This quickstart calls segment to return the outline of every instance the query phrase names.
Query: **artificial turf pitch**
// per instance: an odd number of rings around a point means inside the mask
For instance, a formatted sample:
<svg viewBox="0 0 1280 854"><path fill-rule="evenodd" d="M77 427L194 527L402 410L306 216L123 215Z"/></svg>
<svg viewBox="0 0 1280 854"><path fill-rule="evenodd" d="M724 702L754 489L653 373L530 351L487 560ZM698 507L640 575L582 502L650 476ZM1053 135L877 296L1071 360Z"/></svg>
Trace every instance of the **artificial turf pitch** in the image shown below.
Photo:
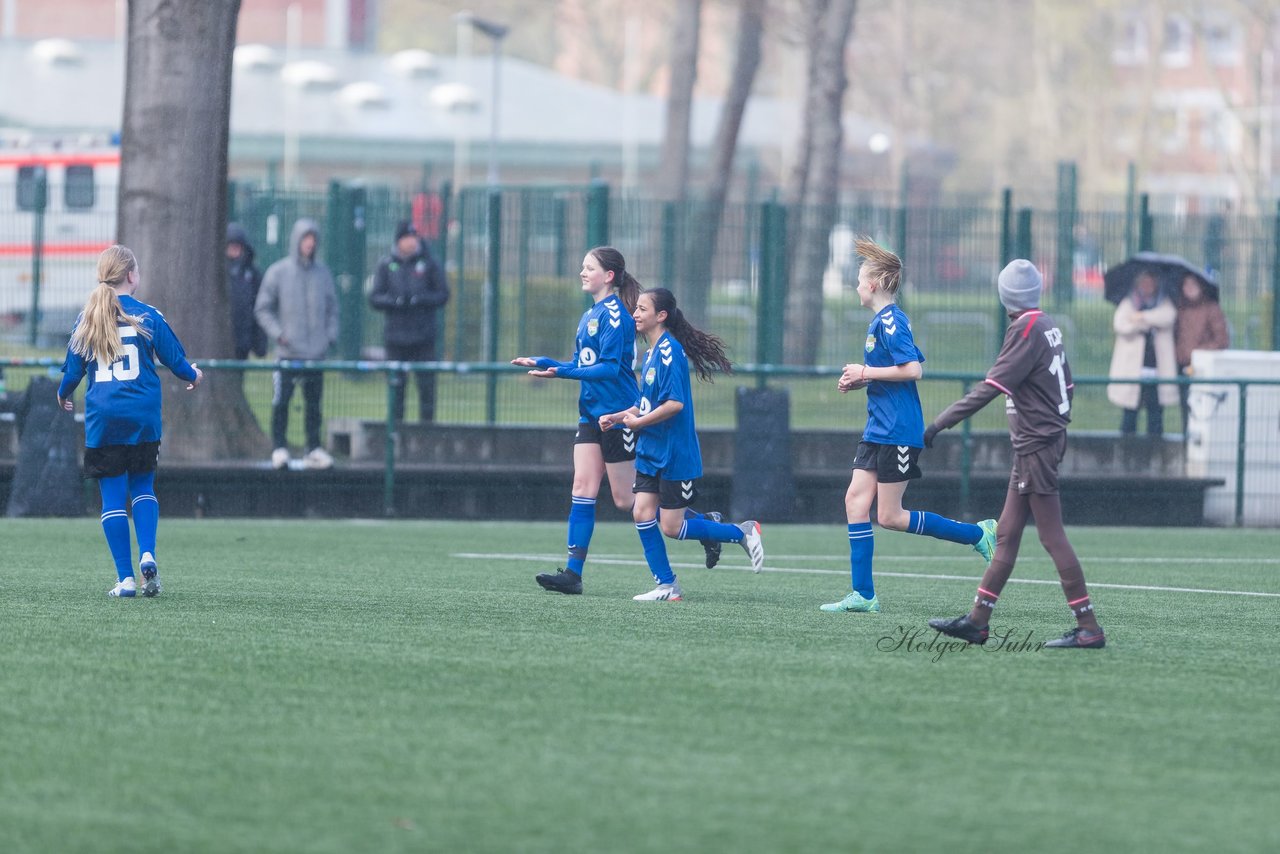
<svg viewBox="0 0 1280 854"><path fill-rule="evenodd" d="M1037 649L1072 625L1051 565L1029 529L1014 579L1001 598L989 648L942 646L925 621L967 611L983 564L967 547L876 530L879 615L821 614L849 585L843 528L765 525L769 572L753 576L740 549L727 545L721 568L705 570L697 543L668 543L687 598L681 603L636 603L630 597L651 587L634 530L618 523L597 526L582 597L544 593L531 578L561 561L563 525L516 523L162 520L158 556L165 590L156 600L110 600L114 576L98 524L91 520L0 521L4 570L0 578L0 848L8 852L213 851L877 851L1280 850L1277 619L1280 608L1280 552L1271 531L1071 528L1109 643L1101 652Z"/></svg>

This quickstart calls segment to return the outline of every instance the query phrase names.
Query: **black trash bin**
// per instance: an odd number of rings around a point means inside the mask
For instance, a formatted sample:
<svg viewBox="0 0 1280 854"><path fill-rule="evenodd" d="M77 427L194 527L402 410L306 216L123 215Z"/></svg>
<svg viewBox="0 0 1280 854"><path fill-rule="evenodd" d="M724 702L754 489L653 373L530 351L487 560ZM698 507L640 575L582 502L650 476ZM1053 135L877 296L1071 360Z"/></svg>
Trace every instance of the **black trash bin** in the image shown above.
<svg viewBox="0 0 1280 854"><path fill-rule="evenodd" d="M735 436L731 507L731 518L778 522L791 521L794 511L795 487L792 469L789 418L789 392L784 389L754 389L739 386L736 393L737 430Z"/></svg>

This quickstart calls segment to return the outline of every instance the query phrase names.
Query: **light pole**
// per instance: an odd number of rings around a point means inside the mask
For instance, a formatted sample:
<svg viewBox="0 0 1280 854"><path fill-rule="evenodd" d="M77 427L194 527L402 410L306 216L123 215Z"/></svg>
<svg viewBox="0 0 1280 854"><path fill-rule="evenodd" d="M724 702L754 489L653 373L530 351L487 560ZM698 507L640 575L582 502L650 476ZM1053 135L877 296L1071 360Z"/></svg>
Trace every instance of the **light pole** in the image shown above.
<svg viewBox="0 0 1280 854"><path fill-rule="evenodd" d="M467 10L455 14L455 20L489 37L493 43L492 91L490 106L491 119L488 152L487 183L491 186L497 185L499 177L497 159L497 142L499 131L500 84L500 72L503 40L509 31L508 26L480 18Z"/></svg>

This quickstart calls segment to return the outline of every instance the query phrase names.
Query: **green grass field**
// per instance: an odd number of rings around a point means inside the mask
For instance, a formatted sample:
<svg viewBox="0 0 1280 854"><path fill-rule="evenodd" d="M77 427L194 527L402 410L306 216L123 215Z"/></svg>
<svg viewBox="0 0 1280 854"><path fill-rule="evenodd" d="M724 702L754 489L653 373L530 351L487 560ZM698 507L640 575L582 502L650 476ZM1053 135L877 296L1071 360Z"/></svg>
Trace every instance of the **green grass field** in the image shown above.
<svg viewBox="0 0 1280 854"><path fill-rule="evenodd" d="M1006 590L993 627L1011 632L1007 648L930 648L926 619L966 611L982 566L967 547L877 531L879 615L828 615L816 606L841 596L848 584L845 533L837 527L765 526L770 572L752 575L740 550L730 546L720 569L705 571L697 544L669 544L688 599L681 603L634 603L629 597L650 587L633 528L600 524L581 598L542 593L531 577L560 560L564 529L552 524L212 521L162 521L159 556L166 591L157 600L108 600L114 576L94 520L0 521L6 571L0 579L0 706L4 748L0 788L0 847L7 852L726 851L1259 851L1280 849L1276 641L1280 570L1274 531L1072 529L1109 642L1102 651L1041 651L1034 646L1071 626L1051 565L1030 532L1015 580Z"/></svg>

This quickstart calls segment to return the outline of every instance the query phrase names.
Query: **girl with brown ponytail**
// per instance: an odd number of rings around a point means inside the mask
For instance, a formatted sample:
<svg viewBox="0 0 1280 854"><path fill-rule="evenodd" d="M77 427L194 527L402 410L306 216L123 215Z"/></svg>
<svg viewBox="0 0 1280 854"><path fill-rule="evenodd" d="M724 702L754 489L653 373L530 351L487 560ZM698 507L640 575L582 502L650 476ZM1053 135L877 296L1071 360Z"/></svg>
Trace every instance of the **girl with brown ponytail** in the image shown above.
<svg viewBox="0 0 1280 854"><path fill-rule="evenodd" d="M651 344L642 367L641 395L639 405L599 417L600 430L607 430L619 425L638 432L633 516L647 562L657 584L655 590L632 597L638 601L680 601L684 596L669 562L663 537L739 543L745 549L755 571L763 570L764 556L759 523L750 520L736 525L686 512L697 496L696 482L703 474L689 379L691 364L703 381L711 381L711 371L732 372L722 339L694 327L682 314L671 291L661 287L641 292L634 313L636 329Z"/></svg>
<svg viewBox="0 0 1280 854"><path fill-rule="evenodd" d="M607 472L614 504L623 511L632 505L630 486L634 478L635 438L629 429L601 430L596 422L600 415L634 403L638 393L633 366L635 358L635 324L631 317L640 283L625 269L625 260L618 250L603 245L586 252L579 277L582 291L594 301L578 322L573 355L566 363L547 357L516 357L510 363L532 369L528 373L534 377L570 379L580 381L579 415L573 453L574 471L571 506L568 518L567 567L554 573L539 573L534 579L545 590L573 595L582 593L582 573L594 529L596 500Z"/></svg>
<svg viewBox="0 0 1280 854"><path fill-rule="evenodd" d="M161 591L155 558L159 508L153 488L162 428L160 380L155 367L157 360L194 389L202 380L202 371L187 361L181 343L158 310L132 297L141 280L136 259L130 249L117 244L103 251L98 262L98 280L72 330L57 396L59 404L70 412L74 407L72 396L82 379L89 378L85 399L85 475L98 480L102 499L102 527L117 571L118 583L107 593L114 597L134 598L138 590L133 572L132 553L127 506L131 508L146 596L154 596Z"/></svg>

